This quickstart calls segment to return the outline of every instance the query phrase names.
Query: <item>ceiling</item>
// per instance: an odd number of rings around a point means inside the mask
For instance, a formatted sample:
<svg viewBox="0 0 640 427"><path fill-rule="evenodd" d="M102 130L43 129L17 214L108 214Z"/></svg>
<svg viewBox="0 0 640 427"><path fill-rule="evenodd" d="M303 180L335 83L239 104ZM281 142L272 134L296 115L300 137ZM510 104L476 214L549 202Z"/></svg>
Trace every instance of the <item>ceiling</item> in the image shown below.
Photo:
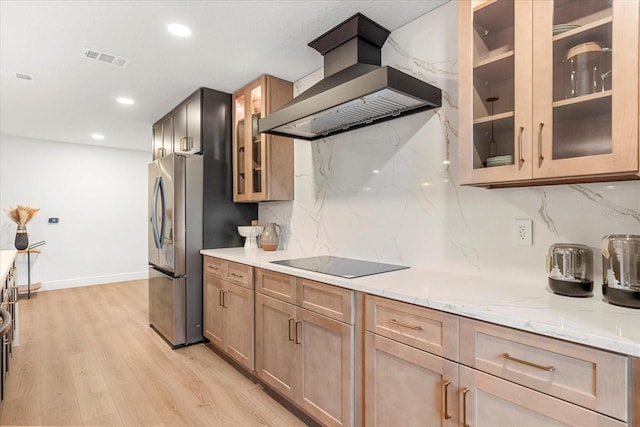
<svg viewBox="0 0 640 427"><path fill-rule="evenodd" d="M358 11L392 31L449 0L295 1L264 0L260 1L22 1L0 0L0 68L1 74L0 134L151 152L151 125L199 87L207 87L231 93L263 73L294 81L322 67L322 56L306 44ZM124 68L88 59L83 55L86 47L128 59L130 63ZM169 23L180 23L192 28L191 38L176 38L165 29ZM135 105L121 105L115 101L120 95L134 99ZM32 74L34 80L17 79L16 73ZM93 132L106 135L102 142L91 139Z"/></svg>

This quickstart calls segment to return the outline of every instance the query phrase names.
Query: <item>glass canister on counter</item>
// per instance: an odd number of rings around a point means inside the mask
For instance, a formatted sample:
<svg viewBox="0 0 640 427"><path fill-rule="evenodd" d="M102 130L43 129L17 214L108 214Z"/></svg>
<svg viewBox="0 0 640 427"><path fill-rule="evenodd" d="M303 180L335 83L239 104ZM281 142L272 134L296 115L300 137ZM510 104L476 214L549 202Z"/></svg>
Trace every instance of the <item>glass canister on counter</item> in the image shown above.
<svg viewBox="0 0 640 427"><path fill-rule="evenodd" d="M579 244L563 243L558 243L550 246L547 258L547 267L549 287L555 293L560 295L576 297L587 297L592 296L593 288L593 251L587 246Z"/></svg>
<svg viewBox="0 0 640 427"><path fill-rule="evenodd" d="M263 231L261 235L261 241L260 239L262 249L266 251L273 251L277 250L279 243L279 237L281 229L279 225L275 223L265 223Z"/></svg>
<svg viewBox="0 0 640 427"><path fill-rule="evenodd" d="M603 294L606 300L612 304L635 308L640 308L640 235L618 235L605 236L602 241L603 279Z"/></svg>

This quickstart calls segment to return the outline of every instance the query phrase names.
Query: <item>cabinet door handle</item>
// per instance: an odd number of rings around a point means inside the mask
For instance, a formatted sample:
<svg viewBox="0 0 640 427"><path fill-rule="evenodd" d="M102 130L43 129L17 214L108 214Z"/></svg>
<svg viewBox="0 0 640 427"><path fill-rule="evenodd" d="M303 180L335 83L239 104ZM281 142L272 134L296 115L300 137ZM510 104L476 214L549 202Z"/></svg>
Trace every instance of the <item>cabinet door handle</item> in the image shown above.
<svg viewBox="0 0 640 427"><path fill-rule="evenodd" d="M523 156L523 148L522 141L523 137L524 127L521 126L519 130L518 141L518 147L519 151L518 155L520 164L524 163L525 161L524 157Z"/></svg>
<svg viewBox="0 0 640 427"><path fill-rule="evenodd" d="M447 380L443 383L444 403L444 420L451 419L451 415L449 414L448 405L448 387L451 383L451 381Z"/></svg>
<svg viewBox="0 0 640 427"><path fill-rule="evenodd" d="M223 304L223 290L221 289L219 289L219 305L223 307L224 307Z"/></svg>
<svg viewBox="0 0 640 427"><path fill-rule="evenodd" d="M293 318L289 318L289 338L288 336L289 340L290 341L294 342L295 340L295 336L296 335L292 336L292 329L296 329L295 328L295 319ZM295 330L294 333L295 335ZM292 327L293 325L293 328Z"/></svg>
<svg viewBox="0 0 640 427"><path fill-rule="evenodd" d="M510 356L509 353L504 353L502 357L507 360L513 361L522 364L546 371L551 372L555 371L555 366L550 365L546 366L538 364L521 359Z"/></svg>
<svg viewBox="0 0 640 427"><path fill-rule="evenodd" d="M187 150L189 151L193 149L193 137L187 137Z"/></svg>
<svg viewBox="0 0 640 427"><path fill-rule="evenodd" d="M467 388L463 388L462 392L463 402L463 427L469 427L469 425L467 422L467 395L469 391L469 389Z"/></svg>
<svg viewBox="0 0 640 427"><path fill-rule="evenodd" d="M301 326L299 330L298 326L302 324L302 321L296 321L295 330L295 343L297 344L301 344L300 337L302 335L302 331Z"/></svg>
<svg viewBox="0 0 640 427"><path fill-rule="evenodd" d="M391 319L389 322L396 325L410 329L418 331L422 330L422 327L418 325L412 325L405 323L399 321L395 319Z"/></svg>
<svg viewBox="0 0 640 427"><path fill-rule="evenodd" d="M539 163L538 166L540 167L544 159L543 153L542 150L542 133L544 125L545 124L541 122L539 125L538 136L538 159Z"/></svg>

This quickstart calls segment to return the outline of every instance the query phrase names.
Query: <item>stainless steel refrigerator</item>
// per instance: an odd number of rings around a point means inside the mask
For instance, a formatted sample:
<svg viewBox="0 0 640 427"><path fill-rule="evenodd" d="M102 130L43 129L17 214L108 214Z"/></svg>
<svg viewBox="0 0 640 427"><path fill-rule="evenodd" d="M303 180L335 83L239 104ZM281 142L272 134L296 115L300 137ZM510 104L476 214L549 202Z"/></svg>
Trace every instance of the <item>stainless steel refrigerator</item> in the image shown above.
<svg viewBox="0 0 640 427"><path fill-rule="evenodd" d="M149 285L148 289L149 307L149 322L172 346L176 347L202 341L202 259L199 252L203 247L203 156L195 155L181 155L175 153L154 161L148 166L149 188Z"/></svg>

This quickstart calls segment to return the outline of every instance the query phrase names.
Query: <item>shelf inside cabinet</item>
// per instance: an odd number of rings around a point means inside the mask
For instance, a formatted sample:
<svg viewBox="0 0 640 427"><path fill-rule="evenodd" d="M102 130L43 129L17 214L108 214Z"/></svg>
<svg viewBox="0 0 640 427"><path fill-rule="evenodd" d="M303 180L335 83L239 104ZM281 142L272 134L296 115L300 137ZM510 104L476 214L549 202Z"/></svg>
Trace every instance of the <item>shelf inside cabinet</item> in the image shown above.
<svg viewBox="0 0 640 427"><path fill-rule="evenodd" d="M573 37L581 34L587 32L591 32L591 30L602 31L602 27L613 22L612 16L608 16L589 23L581 26L577 28L573 29L557 34L553 36L553 42L558 41L567 38Z"/></svg>
<svg viewBox="0 0 640 427"><path fill-rule="evenodd" d="M610 114L611 108L611 104L612 90L592 94L568 99L554 102L553 104L554 110L554 117L559 114L558 120L566 120L571 118L571 116L581 117L590 116L599 116L605 114ZM564 108L571 106L571 108Z"/></svg>
<svg viewBox="0 0 640 427"><path fill-rule="evenodd" d="M514 6L512 1L498 0L500 1L488 1L475 7L473 14L473 57L474 63L483 62L502 55L514 50Z"/></svg>
<svg viewBox="0 0 640 427"><path fill-rule="evenodd" d="M513 78L514 72L514 50L509 51L479 62L474 65L474 77L483 81L501 81L506 79Z"/></svg>
<svg viewBox="0 0 640 427"><path fill-rule="evenodd" d="M476 124L489 123L494 120L494 125L495 127L495 123L499 122L503 119L509 118L514 116L514 112L513 111L509 111L509 112L502 113L484 117L478 118L473 120L474 125Z"/></svg>
<svg viewBox="0 0 640 427"><path fill-rule="evenodd" d="M612 6L611 2L603 1L564 0L563 0L556 0L554 3L554 25L568 24L587 25L590 23L612 15Z"/></svg>
<svg viewBox="0 0 640 427"><path fill-rule="evenodd" d="M499 32L507 28L513 28L513 19L503 19L506 17L514 17L514 6L513 1L495 0L493 1L487 1L474 7L473 12L473 17L474 25L478 26L487 31Z"/></svg>

